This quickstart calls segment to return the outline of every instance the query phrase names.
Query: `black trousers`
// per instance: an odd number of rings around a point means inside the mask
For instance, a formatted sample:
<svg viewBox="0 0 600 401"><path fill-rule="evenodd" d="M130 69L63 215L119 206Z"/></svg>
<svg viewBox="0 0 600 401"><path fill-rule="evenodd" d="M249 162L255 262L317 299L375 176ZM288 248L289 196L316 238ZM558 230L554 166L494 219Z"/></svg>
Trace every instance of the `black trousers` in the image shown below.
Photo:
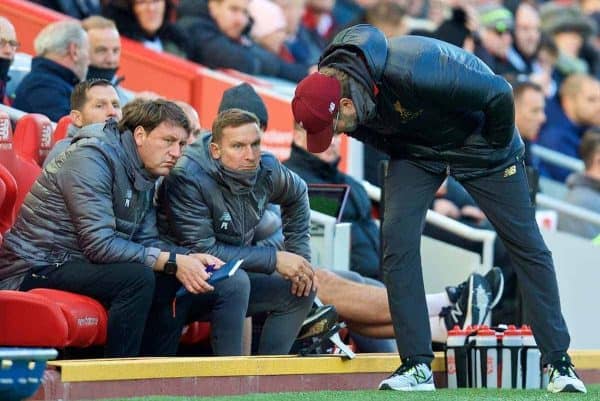
<svg viewBox="0 0 600 401"><path fill-rule="evenodd" d="M420 248L420 240L427 210L433 199L436 191L445 178L443 171L437 174L424 170L414 163L406 160L391 160L385 179L385 208L383 226L383 259L384 281L388 290L390 307L399 353L404 362L412 361L430 363L433 357L423 281ZM554 361L564 354L569 347L570 339L561 311L557 283L551 254L544 242L535 220L535 209L531 202L524 167L521 162L515 162L515 170L507 174L503 171L481 177L460 181L489 219L506 248L513 263L522 293L524 312L529 317L536 340L546 363Z"/></svg>
<svg viewBox="0 0 600 401"><path fill-rule="evenodd" d="M139 355L145 324L152 302L155 285L155 276L152 270L140 264L133 263L97 264L82 262L69 262L57 267L50 267L36 274L28 275L20 286L20 290L25 291L34 288L49 288L67 291L88 296L99 301L107 308L108 316L107 339L105 350L105 357L131 357Z"/></svg>

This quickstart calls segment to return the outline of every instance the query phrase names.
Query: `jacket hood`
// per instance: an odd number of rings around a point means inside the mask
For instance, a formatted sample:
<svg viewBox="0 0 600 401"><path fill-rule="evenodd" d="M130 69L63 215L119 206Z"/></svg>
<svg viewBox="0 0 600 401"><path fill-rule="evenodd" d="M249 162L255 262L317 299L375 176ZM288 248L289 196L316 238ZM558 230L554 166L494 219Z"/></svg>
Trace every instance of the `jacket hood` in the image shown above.
<svg viewBox="0 0 600 401"><path fill-rule="evenodd" d="M204 134L194 142L188 146L184 153L184 155L198 163L202 168L205 171L211 176L215 178L220 177L217 161L209 154L209 145L212 139L212 133L209 132Z"/></svg>
<svg viewBox="0 0 600 401"><path fill-rule="evenodd" d="M118 131L117 124L115 120L112 119L104 123L100 123L90 124L85 126L81 128L75 127L72 123L68 129L68 134L73 136L72 144L82 139L87 138L96 138L111 139L111 141L115 139L114 131ZM74 129L70 128L73 127Z"/></svg>
<svg viewBox="0 0 600 401"><path fill-rule="evenodd" d="M137 151L135 145L132 135L130 131L120 133L118 129L117 123L113 118L104 123L97 123L88 125L79 129L73 139L72 143L85 139L95 138L99 141L89 141L84 145L94 147L98 149L102 152L106 152L102 143L105 143L117 153L127 166L127 173L134 184L136 190L145 191L151 189L156 179L145 169Z"/></svg>
<svg viewBox="0 0 600 401"><path fill-rule="evenodd" d="M573 173L567 178L566 184L569 189L573 189L576 187L583 187L590 188L600 193L600 180L595 179L588 176L582 173Z"/></svg>
<svg viewBox="0 0 600 401"><path fill-rule="evenodd" d="M73 138L78 135L78 134L81 129L81 128L78 127L71 123L67 128L67 135L65 135L69 138Z"/></svg>
<svg viewBox="0 0 600 401"><path fill-rule="evenodd" d="M359 24L343 30L336 35L329 46L325 49L319 61L319 67L323 64L332 65L331 55L338 49L344 49L352 53L359 55L365 63L369 70L372 78L376 83L380 85L388 56L388 42L383 32L371 25L367 24Z"/></svg>

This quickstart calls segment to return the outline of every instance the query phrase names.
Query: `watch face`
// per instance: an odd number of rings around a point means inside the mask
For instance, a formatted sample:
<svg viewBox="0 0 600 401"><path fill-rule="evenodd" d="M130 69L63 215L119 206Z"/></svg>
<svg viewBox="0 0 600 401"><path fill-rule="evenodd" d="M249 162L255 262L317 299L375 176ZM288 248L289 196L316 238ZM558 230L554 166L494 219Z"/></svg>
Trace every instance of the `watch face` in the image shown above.
<svg viewBox="0 0 600 401"><path fill-rule="evenodd" d="M172 262L167 262L164 267L164 271L166 275L167 274L174 275L177 271L177 264Z"/></svg>

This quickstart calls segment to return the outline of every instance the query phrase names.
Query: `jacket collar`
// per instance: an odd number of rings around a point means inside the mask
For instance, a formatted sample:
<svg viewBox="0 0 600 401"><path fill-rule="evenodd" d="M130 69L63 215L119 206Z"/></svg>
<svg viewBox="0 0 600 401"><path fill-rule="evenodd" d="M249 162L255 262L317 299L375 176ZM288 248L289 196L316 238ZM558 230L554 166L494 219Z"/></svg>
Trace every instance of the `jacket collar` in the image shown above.
<svg viewBox="0 0 600 401"><path fill-rule="evenodd" d="M60 78L64 81L71 85L76 85L80 80L73 71L47 58L38 56L32 59L31 71L37 70L38 71L44 71L56 76Z"/></svg>
<svg viewBox="0 0 600 401"><path fill-rule="evenodd" d="M212 139L212 133L206 133L198 139L192 144L188 146L183 155L188 157L198 163L206 173L221 185L227 188L234 194L244 194L251 191L255 184L248 186L248 183L244 183L234 179L230 174L226 174L221 164L210 155L209 149L209 145ZM255 183L259 182L266 175L271 173L270 169L266 169L261 161L258 168Z"/></svg>

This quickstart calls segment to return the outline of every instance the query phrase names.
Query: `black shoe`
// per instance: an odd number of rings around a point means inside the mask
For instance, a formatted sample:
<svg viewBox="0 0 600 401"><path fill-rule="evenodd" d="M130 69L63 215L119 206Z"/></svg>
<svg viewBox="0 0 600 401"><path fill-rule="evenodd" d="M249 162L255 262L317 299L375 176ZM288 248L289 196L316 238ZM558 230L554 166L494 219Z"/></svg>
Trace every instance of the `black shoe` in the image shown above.
<svg viewBox="0 0 600 401"><path fill-rule="evenodd" d="M492 300L490 306L491 310L496 306L502 297L504 289L504 279L502 271L499 267L492 267L483 277L488 281L492 294ZM461 293L467 288L468 280L466 280L455 286L448 286L444 288L451 303L455 304L460 298Z"/></svg>
<svg viewBox="0 0 600 401"><path fill-rule="evenodd" d="M341 327L336 327L338 316L336 309L333 305L325 305L318 307L314 307L304 321L302 325L299 333L291 348L290 353L305 355L313 353L320 354L329 353L329 350L333 350L333 344L329 341L329 337L339 331Z"/></svg>
<svg viewBox="0 0 600 401"><path fill-rule="evenodd" d="M469 277L465 284L465 288L461 291L459 300L452 306L443 309L440 315L444 318L447 329L450 330L456 325L463 329L468 326L479 325L483 324L490 310L491 290L487 280L481 275L473 272Z"/></svg>
<svg viewBox="0 0 600 401"><path fill-rule="evenodd" d="M484 277L488 283L491 291L490 309L492 309L498 304L502 297L504 289L504 279L502 271L499 267L494 267L484 275Z"/></svg>
<svg viewBox="0 0 600 401"><path fill-rule="evenodd" d="M316 308L313 308L305 320L304 320L297 338L299 340L314 336L317 336L328 331L332 327L334 326L337 321L338 317L337 311L333 305L324 305Z"/></svg>
<svg viewBox="0 0 600 401"><path fill-rule="evenodd" d="M466 288L468 281L464 281L456 286L449 286L445 287L445 290L449 300L453 304L457 303L463 290Z"/></svg>

